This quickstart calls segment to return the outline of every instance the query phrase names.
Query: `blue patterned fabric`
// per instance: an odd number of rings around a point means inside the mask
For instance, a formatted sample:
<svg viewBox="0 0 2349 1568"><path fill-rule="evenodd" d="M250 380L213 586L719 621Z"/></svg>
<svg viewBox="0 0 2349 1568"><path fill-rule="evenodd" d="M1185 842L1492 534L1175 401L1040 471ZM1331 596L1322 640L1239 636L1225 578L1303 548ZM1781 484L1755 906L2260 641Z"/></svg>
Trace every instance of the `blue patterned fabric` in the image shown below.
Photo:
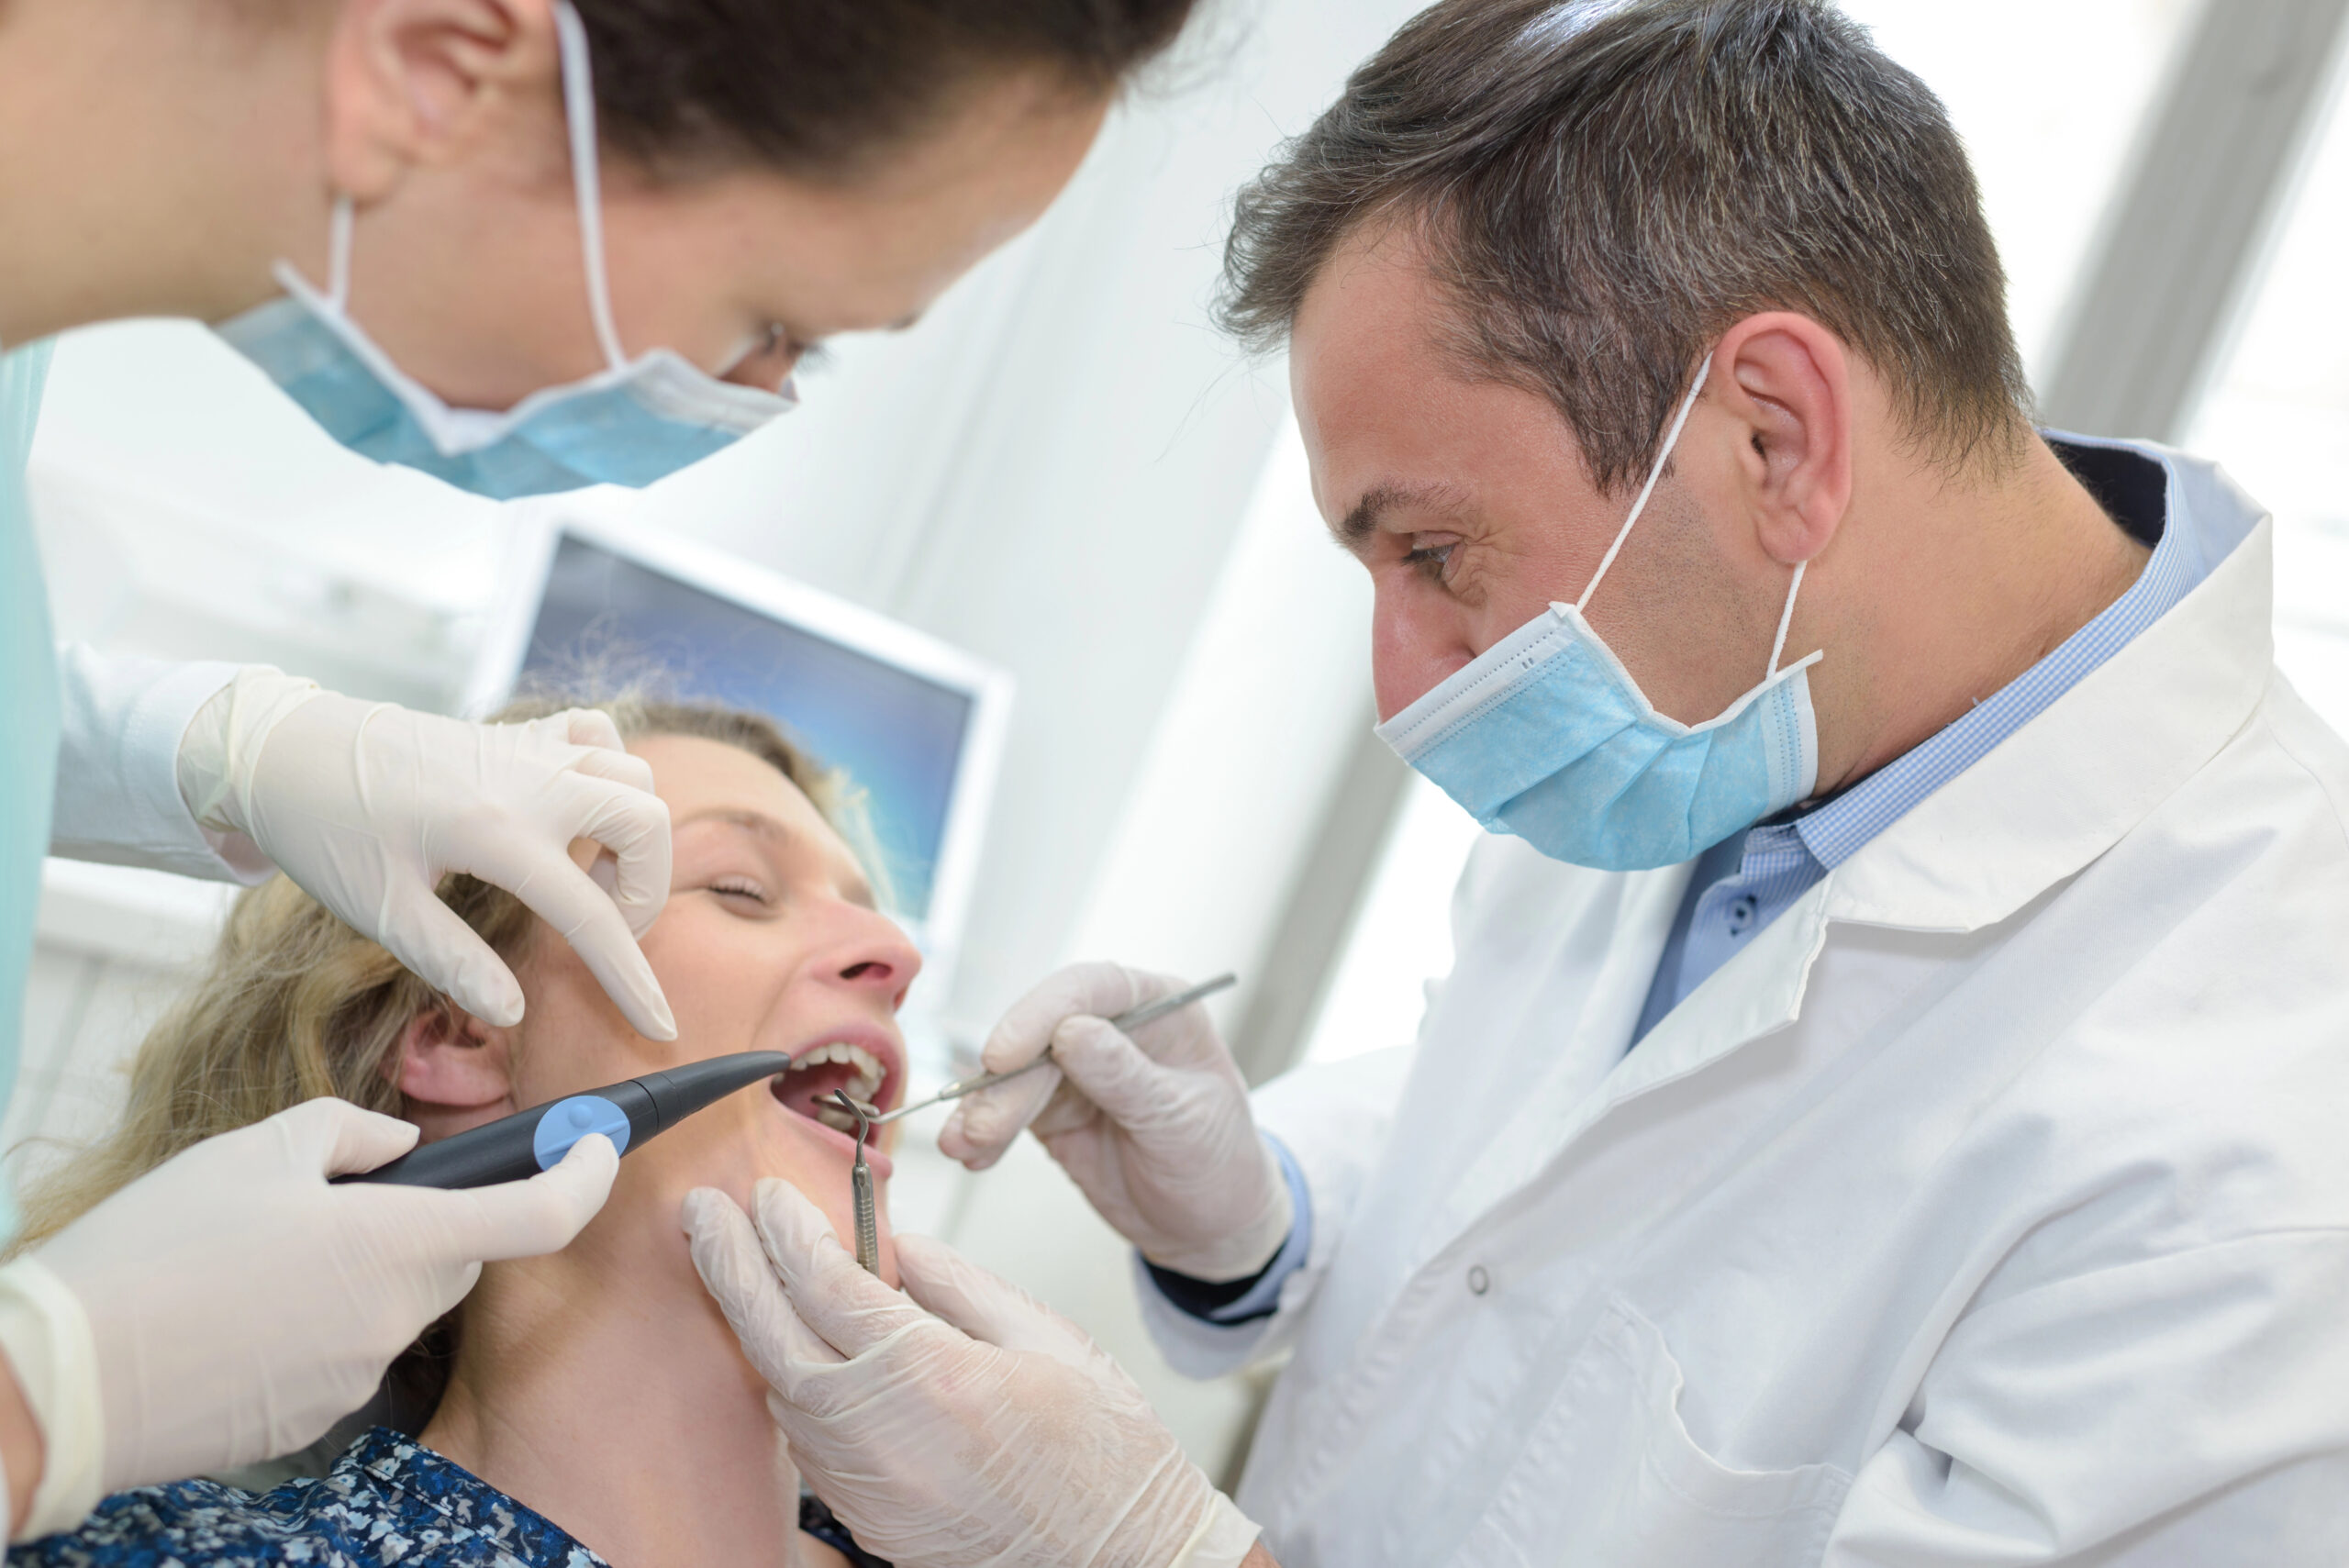
<svg viewBox="0 0 2349 1568"><path fill-rule="evenodd" d="M296 1479L262 1495L200 1479L128 1491L106 1499L80 1529L14 1547L6 1559L11 1568L207 1568L211 1565L300 1564L306 1568L605 1568L603 1560L541 1516L412 1440L378 1427L355 1442L326 1477Z"/></svg>
<svg viewBox="0 0 2349 1568"><path fill-rule="evenodd" d="M1634 1044L1703 982L1814 884L2086 678L2190 593L2230 551L2206 536L2172 493L2168 468L2154 447L2050 434L2050 446L2125 531L2154 549L2137 580L2124 594L2048 655L1940 732L1824 804L1731 838L1699 857L1633 1035Z"/></svg>

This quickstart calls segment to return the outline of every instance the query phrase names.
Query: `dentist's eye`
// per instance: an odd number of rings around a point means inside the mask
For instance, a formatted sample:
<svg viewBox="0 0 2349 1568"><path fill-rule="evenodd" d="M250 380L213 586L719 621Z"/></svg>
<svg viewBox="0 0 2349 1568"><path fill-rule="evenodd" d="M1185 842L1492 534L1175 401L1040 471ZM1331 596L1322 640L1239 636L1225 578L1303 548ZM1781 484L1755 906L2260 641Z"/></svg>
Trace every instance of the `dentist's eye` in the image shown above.
<svg viewBox="0 0 2349 1568"><path fill-rule="evenodd" d="M1453 555L1458 547L1455 541L1433 545L1418 545L1408 550L1403 558L1405 564L1418 570L1421 574L1440 583L1445 579L1447 568Z"/></svg>

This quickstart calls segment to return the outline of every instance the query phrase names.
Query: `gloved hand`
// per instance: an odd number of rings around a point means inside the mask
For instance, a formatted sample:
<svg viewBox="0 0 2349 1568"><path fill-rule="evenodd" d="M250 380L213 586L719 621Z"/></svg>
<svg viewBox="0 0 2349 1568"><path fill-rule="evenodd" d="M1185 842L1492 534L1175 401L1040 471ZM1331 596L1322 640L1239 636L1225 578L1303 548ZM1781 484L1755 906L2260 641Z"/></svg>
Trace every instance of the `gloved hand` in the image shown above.
<svg viewBox="0 0 2349 1568"><path fill-rule="evenodd" d="M256 1462L304 1447L369 1399L394 1357L471 1290L484 1262L546 1253L563 1248L605 1202L618 1162L601 1135L583 1139L555 1168L526 1181L461 1192L373 1184L330 1185L328 1176L375 1168L415 1146L415 1126L324 1097L194 1146L117 1193L0 1273L8 1296L8 1353L47 1439L43 1477L23 1537L75 1524L100 1497L122 1489Z"/></svg>
<svg viewBox="0 0 2349 1568"><path fill-rule="evenodd" d="M177 782L199 825L215 832L240 833L299 886L473 1015L501 1028L521 1020L524 995L507 964L436 896L443 874L465 872L513 893L571 942L634 1028L654 1040L676 1038L673 1014L636 940L666 903L672 866L669 819L647 764L629 754L608 715L576 709L529 723L484 726L320 692L312 684L259 667L247 670L201 709L181 742ZM618 861L609 893L569 857L569 845L583 838L601 845Z"/></svg>
<svg viewBox="0 0 2349 1568"><path fill-rule="evenodd" d="M1055 1065L964 1098L941 1133L940 1150L975 1171L995 1163L1023 1126L1030 1127L1109 1223L1160 1267L1212 1284L1245 1279L1264 1269L1286 1240L1294 1218L1291 1195L1275 1158L1255 1130L1241 1075L1204 1007L1193 1005L1145 1026L1130 1040L1105 1019L1181 989L1182 982L1101 962L1072 965L1047 978L1008 1011L985 1043L982 1064L992 1073L1021 1068L1049 1049Z"/></svg>
<svg viewBox="0 0 2349 1568"><path fill-rule="evenodd" d="M1258 1531L1186 1456L1130 1380L1083 1331L939 1242L909 1235L896 1238L903 1296L862 1269L836 1240L823 1214L789 1184L770 1178L758 1184L755 1224L725 1195L707 1188L689 1194L683 1212L696 1265L772 1391L768 1405L808 1486L848 1523L861 1546L892 1562L952 1568L1045 1562L1063 1568L1231 1568L1247 1558Z"/></svg>

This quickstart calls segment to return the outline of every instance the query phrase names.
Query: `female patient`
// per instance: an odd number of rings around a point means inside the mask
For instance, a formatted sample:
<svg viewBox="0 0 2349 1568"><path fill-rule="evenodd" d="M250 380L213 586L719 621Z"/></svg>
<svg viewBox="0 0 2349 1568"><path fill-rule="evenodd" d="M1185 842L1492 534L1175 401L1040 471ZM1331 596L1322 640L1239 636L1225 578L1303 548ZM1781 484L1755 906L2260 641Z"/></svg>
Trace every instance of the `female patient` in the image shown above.
<svg viewBox="0 0 2349 1568"><path fill-rule="evenodd" d="M281 878L240 899L207 974L142 1047L122 1129L33 1197L28 1239L53 1230L124 1183L202 1138L328 1093L417 1121L427 1141L526 1107L682 1062L754 1049L790 1052L793 1072L703 1111L624 1161L608 1205L566 1251L549 1257L488 1265L433 1351L415 1351L396 1374L444 1385L417 1439L371 1431L322 1479L295 1481L263 1495L196 1481L109 1497L82 1528L11 1551L10 1564L220 1563L581 1565L607 1561L637 1568L841 1562L782 1516L792 1489L759 1379L693 1269L678 1216L686 1192L707 1184L747 1204L760 1177L789 1179L850 1233L848 1118L817 1106L836 1088L888 1105L903 1095L903 1050L894 1017L920 962L905 935L882 914L841 831L838 788L763 718L709 709L618 704L608 709L655 776L674 824L674 892L642 946L677 1014L678 1040L656 1045L632 1031L573 952L507 894L460 877L443 895L522 978L528 1015L514 1029L491 1029L451 1006ZM884 1213L883 1273L896 1280Z"/></svg>

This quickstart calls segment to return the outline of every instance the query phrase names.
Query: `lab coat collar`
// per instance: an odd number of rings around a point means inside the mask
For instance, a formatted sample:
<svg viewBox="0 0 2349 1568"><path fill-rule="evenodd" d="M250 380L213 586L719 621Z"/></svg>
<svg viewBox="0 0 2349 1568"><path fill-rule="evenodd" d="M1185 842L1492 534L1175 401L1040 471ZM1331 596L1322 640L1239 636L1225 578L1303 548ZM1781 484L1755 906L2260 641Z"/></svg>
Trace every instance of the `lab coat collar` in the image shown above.
<svg viewBox="0 0 2349 1568"><path fill-rule="evenodd" d="M2083 444L2126 448L2160 461L2167 472L2165 529L2188 529L2186 540L2216 562L2202 582L2169 611L1981 760L1920 803L1827 878L1827 918L1915 930L1966 932L2000 921L2101 855L2223 748L2244 723L2273 676L2272 521L2215 465L2153 444L2067 439Z"/></svg>

